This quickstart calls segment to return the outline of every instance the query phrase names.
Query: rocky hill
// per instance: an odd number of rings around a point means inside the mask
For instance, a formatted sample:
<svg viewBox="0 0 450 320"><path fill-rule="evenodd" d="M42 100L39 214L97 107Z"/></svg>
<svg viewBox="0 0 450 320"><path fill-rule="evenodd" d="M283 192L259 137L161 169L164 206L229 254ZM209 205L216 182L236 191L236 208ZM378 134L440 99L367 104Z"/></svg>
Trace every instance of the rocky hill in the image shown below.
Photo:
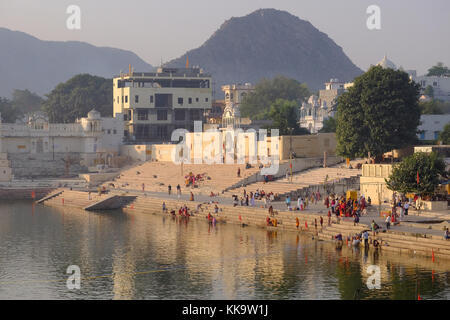
<svg viewBox="0 0 450 320"><path fill-rule="evenodd" d="M127 73L129 63L137 70L153 70L152 66L145 62L132 52L108 47L97 47L83 42L69 41L65 42L53 41L43 41L25 33L11 30L4 28L0 28L0 41L1 45L0 52L0 96L10 97L14 89L28 89L41 95L48 93L59 83L66 81L76 74L85 73L110 78L114 75L119 74L120 70Z"/></svg>
<svg viewBox="0 0 450 320"><path fill-rule="evenodd" d="M338 78L344 81L350 81L356 76L362 73L362 70L355 66L338 45L324 33L315 28L312 24L286 12L273 9L260 9L244 17L232 18L224 22L220 28L201 46L166 64L171 67L184 67L188 55L190 65L199 65L213 76L215 83L215 95L217 99L223 95L219 88L222 84L251 82L255 83L263 77L269 78L279 75L284 75L307 83L308 87L314 91L323 88L323 83L332 78Z"/></svg>

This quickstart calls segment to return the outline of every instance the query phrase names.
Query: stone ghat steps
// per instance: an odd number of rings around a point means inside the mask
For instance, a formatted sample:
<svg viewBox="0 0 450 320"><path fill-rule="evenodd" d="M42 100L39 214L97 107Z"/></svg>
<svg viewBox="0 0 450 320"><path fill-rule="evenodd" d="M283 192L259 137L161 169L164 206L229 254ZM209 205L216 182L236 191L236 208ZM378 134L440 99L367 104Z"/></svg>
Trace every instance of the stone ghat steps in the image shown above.
<svg viewBox="0 0 450 320"><path fill-rule="evenodd" d="M376 239L382 243L384 249L386 245L389 247L396 248L400 248L405 250L420 252L430 257L434 251L434 254L445 255L450 258L450 241L442 239L437 239L417 237L410 235L397 234L388 232L386 233L379 233L372 239Z"/></svg>
<svg viewBox="0 0 450 320"><path fill-rule="evenodd" d="M391 251L408 254L416 254L431 257L434 251L435 257L450 259L450 241L426 238L415 237L410 235L397 234L388 232L386 233L379 233L374 237L371 232L369 232L369 242L371 243L375 240L379 241L381 250ZM345 244L345 238L369 229L369 227L364 225L354 226L348 224L344 225L340 224L332 224L332 226L325 228L318 233L320 239L328 241L334 240L334 236L340 233L342 234ZM363 246L363 242L361 242L361 246Z"/></svg>
<svg viewBox="0 0 450 320"><path fill-rule="evenodd" d="M191 171L194 175L201 174L211 177L211 180L206 180L198 182L199 188L188 188L195 194L201 193L205 194L210 192L219 193L224 189L238 182L259 172L259 168L253 167L249 169L245 169L245 165L231 164L216 165L197 164L187 164L183 165L183 175L181 175L181 166L168 162L147 162L138 166L123 172L112 182L119 188L134 190L142 190L142 183L145 183L145 190L152 191L167 192L167 188L170 183L172 187L173 192L176 192L176 185L180 184L182 190L186 190L185 182L185 178ZM237 171L239 167L241 170L241 176L237 178Z"/></svg>
<svg viewBox="0 0 450 320"><path fill-rule="evenodd" d="M435 258L442 258L450 262L450 254L449 250L445 249L437 248L431 248L425 247L421 245L414 245L409 242L392 241L381 244L381 250L386 251L390 251L407 254L412 254L419 255L427 257L432 257L434 251Z"/></svg>
<svg viewBox="0 0 450 320"><path fill-rule="evenodd" d="M218 215L214 214L214 204L206 204L198 202L171 200L166 200L140 197L124 209L129 212L156 213L162 213L162 203L165 202L168 211L174 210L178 216L178 209L185 204L189 207L189 212L194 212L194 218L206 218L209 212L214 216L218 222L222 222L253 225L266 228L266 219L268 215L267 209L253 208L237 206L237 207L218 205L219 209ZM278 222L277 229L283 229L298 230L315 232L314 223L314 219L317 219L318 228L320 228L319 219L319 215L295 213L291 212L280 212L271 218L276 218ZM201 204L202 209L197 212L197 204ZM296 216L299 220L299 228L296 227ZM305 226L305 222L307 222L308 227ZM323 217L325 222L325 217Z"/></svg>
<svg viewBox="0 0 450 320"><path fill-rule="evenodd" d="M356 177L361 174L360 170L351 169L329 168L314 168L295 175L294 174L292 184L289 179L284 178L279 180L271 181L266 183L260 182L253 183L246 186L233 189L226 192L227 195L235 194L242 195L245 188L247 192L259 190L263 190L267 193L272 192L281 196L284 196L301 191L302 189L323 184L327 175L328 175L327 183L331 183L339 181L343 179L347 179Z"/></svg>
<svg viewBox="0 0 450 320"><path fill-rule="evenodd" d="M91 192L91 199L89 200L88 192L77 191L73 190L64 190L61 194L55 197L49 199L43 202L44 205L53 206L62 206L73 207L77 208L82 209L99 201L107 198L111 195L107 194L103 194L100 196L96 193Z"/></svg>

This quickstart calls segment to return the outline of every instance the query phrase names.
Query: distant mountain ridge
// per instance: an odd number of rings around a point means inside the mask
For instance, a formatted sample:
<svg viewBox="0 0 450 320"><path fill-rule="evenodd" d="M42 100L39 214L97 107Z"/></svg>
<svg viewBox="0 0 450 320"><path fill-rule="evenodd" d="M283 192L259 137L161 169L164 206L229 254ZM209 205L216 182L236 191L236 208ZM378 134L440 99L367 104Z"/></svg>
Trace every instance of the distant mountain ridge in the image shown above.
<svg viewBox="0 0 450 320"><path fill-rule="evenodd" d="M153 67L141 59L133 52L109 47L97 47L84 42L72 41L43 41L25 33L4 28L0 28L0 41L1 45L0 52L0 96L10 97L14 89L28 89L41 95L49 93L58 83L66 81L77 74L84 73L110 78L122 71L127 72L129 63L137 70L144 71L152 71Z"/></svg>
<svg viewBox="0 0 450 320"><path fill-rule="evenodd" d="M189 51L180 57L169 62L165 65L171 67L181 67L185 65L187 55L190 65L199 65L212 75L215 83L215 98L221 98L220 86L225 84L250 82L255 83L264 77L271 78L278 75L282 75L296 79L301 82L306 82L309 88L315 91L322 88L324 83L332 78L338 78L342 81L351 81L356 76L364 72L351 61L337 44L324 33L315 28L310 22L303 20L286 12L273 9L261 9L243 17L232 18L224 22L218 30L200 47Z"/></svg>

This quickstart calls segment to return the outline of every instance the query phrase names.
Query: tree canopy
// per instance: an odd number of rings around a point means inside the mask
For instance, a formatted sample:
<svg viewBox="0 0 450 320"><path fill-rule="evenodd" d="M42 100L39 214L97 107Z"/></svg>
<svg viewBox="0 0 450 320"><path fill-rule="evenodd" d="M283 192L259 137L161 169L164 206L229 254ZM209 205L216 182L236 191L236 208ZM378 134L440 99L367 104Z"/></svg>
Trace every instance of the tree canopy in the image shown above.
<svg viewBox="0 0 450 320"><path fill-rule="evenodd" d="M17 118L19 114L15 108L13 106L12 101L6 98L0 97L0 108L1 118L2 122L7 123L14 123Z"/></svg>
<svg viewBox="0 0 450 320"><path fill-rule="evenodd" d="M310 95L310 93L306 85L300 83L296 80L282 76L278 76L270 80L264 79L255 85L255 91L247 95L241 104L240 109L241 115L244 117L249 117L252 119L269 119L269 114L271 106L277 99L284 99L284 100L300 102Z"/></svg>
<svg viewBox="0 0 450 320"><path fill-rule="evenodd" d="M35 93L31 92L28 89L22 90L17 89L13 91L12 98L12 106L16 109L18 113L23 114L39 111L41 108L44 99Z"/></svg>
<svg viewBox="0 0 450 320"><path fill-rule="evenodd" d="M419 91L419 85L410 80L408 74L402 71L397 71L389 68L385 69L380 66L373 66L366 73L354 79L354 85L345 93L338 98L338 106L336 134L337 138L337 151L341 156L350 157L364 157L370 152L372 156L380 158L383 153L410 145L417 141L417 128L420 122L420 111L418 103Z"/></svg>
<svg viewBox="0 0 450 320"><path fill-rule="evenodd" d="M450 69L443 64L442 62L438 62L437 64L429 69L428 70L427 76L450 76Z"/></svg>
<svg viewBox="0 0 450 320"><path fill-rule="evenodd" d="M424 195L432 195L439 183L439 176L446 176L445 166L445 162L439 157L437 153L423 153L419 152L405 158L398 164L394 166L391 174L388 179L385 179L388 189L404 193L414 193ZM417 182L417 176L419 177Z"/></svg>
<svg viewBox="0 0 450 320"><path fill-rule="evenodd" d="M441 141L443 145L444 144L446 145L450 144L450 122L444 126L443 130L440 134L439 137L439 141Z"/></svg>
<svg viewBox="0 0 450 320"><path fill-rule="evenodd" d="M337 124L336 119L333 117L329 117L323 121L323 126L319 131L319 133L335 133Z"/></svg>
<svg viewBox="0 0 450 320"><path fill-rule="evenodd" d="M58 85L47 95L47 99L43 104L43 110L47 112L49 117L50 122L57 123L67 123L74 122L76 118L84 117L93 108L100 112L102 116L112 116L112 80L86 74L81 74L75 76L64 83Z"/></svg>
<svg viewBox="0 0 450 320"><path fill-rule="evenodd" d="M421 111L421 114L446 114L450 113L450 102L446 101L442 101L433 99L434 100L419 102L419 106Z"/></svg>
<svg viewBox="0 0 450 320"><path fill-rule="evenodd" d="M430 85L428 85L424 90L423 94L432 98L434 98L434 90L432 86Z"/></svg>
<svg viewBox="0 0 450 320"><path fill-rule="evenodd" d="M294 101L290 101L282 99L278 99L273 103L271 104L270 109L268 113L268 118L272 121L272 125L268 128L273 129L279 129L279 135L298 135L309 134L308 130L304 128L300 128L298 124L298 104Z"/></svg>

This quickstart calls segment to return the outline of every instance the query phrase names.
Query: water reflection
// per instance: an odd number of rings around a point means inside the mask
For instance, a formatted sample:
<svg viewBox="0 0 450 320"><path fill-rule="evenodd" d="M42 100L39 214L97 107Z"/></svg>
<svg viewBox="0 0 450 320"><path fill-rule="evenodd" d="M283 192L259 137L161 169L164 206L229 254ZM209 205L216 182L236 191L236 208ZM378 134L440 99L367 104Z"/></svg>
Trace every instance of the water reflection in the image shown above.
<svg viewBox="0 0 450 320"><path fill-rule="evenodd" d="M449 299L449 263L395 254L380 253L369 250L348 248L336 249L334 245L289 232L279 232L227 224L210 225L204 221L189 221L149 214L112 212L108 213L92 213L68 209L63 210L33 205L29 202L0 203L0 298L63 299L348 299L417 299L418 294L425 299ZM81 290L70 291L66 287L66 270L69 265L79 265L82 273ZM367 271L369 265L379 265L381 273L381 289L368 290L366 283L370 275Z"/></svg>

